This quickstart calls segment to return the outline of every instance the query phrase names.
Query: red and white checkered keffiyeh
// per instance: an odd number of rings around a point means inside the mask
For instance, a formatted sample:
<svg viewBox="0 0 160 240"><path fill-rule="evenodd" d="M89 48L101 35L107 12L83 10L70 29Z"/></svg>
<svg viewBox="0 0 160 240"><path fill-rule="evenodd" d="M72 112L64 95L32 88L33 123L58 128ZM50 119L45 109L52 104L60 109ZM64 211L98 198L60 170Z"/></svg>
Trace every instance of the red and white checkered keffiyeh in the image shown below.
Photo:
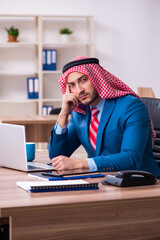
<svg viewBox="0 0 160 240"><path fill-rule="evenodd" d="M81 65L73 66L63 73L59 80L59 82L61 89L62 93L65 94L66 90L66 86L67 78L68 74L74 72L79 72L84 74L88 76L93 85L97 91L98 95L103 99L108 99L122 97L122 96L130 94L135 96L139 98L139 97L135 92L119 79L109 72L102 67L101 65L93 63L85 64ZM86 113L86 108L83 104L79 104L80 105L73 110L84 114ZM88 58L90 57L84 56L80 56L75 58L71 61L74 61ZM152 121L151 122L152 136L155 136L155 134Z"/></svg>
<svg viewBox="0 0 160 240"><path fill-rule="evenodd" d="M66 71L63 73L59 80L59 82L61 89L62 93L65 94L66 90L66 86L67 78L68 74L74 72L79 72L84 74L88 76L93 85L97 91L99 96L103 99L108 99L115 98L130 94L134 95L134 96L138 97L138 95L130 88L124 83L112 74L103 68L101 65L92 63L93 64L85 64L71 67ZM88 58L90 57L82 56L81 57L77 57L72 60L72 61L84 59ZM81 104L79 108L75 108L74 111L77 111L83 113L83 107L81 110Z"/></svg>

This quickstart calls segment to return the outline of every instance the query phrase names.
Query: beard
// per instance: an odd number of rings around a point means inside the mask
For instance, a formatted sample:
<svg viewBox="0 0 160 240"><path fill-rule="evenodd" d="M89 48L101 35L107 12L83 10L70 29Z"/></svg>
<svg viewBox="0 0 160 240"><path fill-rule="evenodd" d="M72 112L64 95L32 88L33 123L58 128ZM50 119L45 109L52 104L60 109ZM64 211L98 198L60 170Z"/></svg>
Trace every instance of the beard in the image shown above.
<svg viewBox="0 0 160 240"><path fill-rule="evenodd" d="M84 105L89 105L93 103L98 99L100 98L96 90L94 89L95 90L91 93L85 92L81 92L78 97L79 102ZM87 97L83 99L81 99L81 96L83 96L84 95Z"/></svg>

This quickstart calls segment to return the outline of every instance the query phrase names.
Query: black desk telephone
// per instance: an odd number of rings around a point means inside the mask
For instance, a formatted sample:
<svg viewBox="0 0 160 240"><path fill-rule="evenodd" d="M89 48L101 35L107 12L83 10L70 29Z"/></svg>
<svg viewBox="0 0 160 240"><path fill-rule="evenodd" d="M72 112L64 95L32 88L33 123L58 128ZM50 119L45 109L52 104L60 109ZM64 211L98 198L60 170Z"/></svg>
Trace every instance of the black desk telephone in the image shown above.
<svg viewBox="0 0 160 240"><path fill-rule="evenodd" d="M143 171L131 170L125 170L119 172L115 175L107 175L106 179L104 180L102 180L102 184L106 185L110 184L111 185L122 187L140 186L147 185L152 185L156 183L157 181L157 180L156 176L148 172Z"/></svg>

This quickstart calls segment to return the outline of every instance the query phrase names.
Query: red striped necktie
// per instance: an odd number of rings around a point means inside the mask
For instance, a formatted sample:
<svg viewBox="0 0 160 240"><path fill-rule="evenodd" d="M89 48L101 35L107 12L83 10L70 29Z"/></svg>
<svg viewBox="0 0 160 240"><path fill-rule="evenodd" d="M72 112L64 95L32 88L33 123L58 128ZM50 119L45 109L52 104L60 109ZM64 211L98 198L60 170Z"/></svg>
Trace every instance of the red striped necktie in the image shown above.
<svg viewBox="0 0 160 240"><path fill-rule="evenodd" d="M97 108L92 108L91 111L92 111L92 115L91 122L89 128L89 140L91 145L96 152L96 141L97 133L99 122L97 118L97 115L99 111Z"/></svg>

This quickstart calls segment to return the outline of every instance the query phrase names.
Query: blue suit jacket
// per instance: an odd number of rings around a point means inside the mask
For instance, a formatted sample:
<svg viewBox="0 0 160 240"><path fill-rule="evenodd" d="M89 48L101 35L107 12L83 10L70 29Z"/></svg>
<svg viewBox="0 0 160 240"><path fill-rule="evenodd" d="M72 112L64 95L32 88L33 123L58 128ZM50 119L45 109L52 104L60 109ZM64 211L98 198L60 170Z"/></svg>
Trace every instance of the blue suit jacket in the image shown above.
<svg viewBox="0 0 160 240"><path fill-rule="evenodd" d="M69 156L82 144L88 154L88 158L93 158L97 166L100 171L116 171L133 169L147 171L152 173L159 177L160 177L160 170L153 156L152 149L151 131L149 114L145 106L141 100L131 95L118 98L105 100L103 111L101 117L97 134L97 141L96 152L94 151L89 142L88 135L88 129L90 122L90 109L85 115L80 113L72 112L67 132L57 136L53 127L49 144L49 155L51 159L56 156L61 155Z"/></svg>

